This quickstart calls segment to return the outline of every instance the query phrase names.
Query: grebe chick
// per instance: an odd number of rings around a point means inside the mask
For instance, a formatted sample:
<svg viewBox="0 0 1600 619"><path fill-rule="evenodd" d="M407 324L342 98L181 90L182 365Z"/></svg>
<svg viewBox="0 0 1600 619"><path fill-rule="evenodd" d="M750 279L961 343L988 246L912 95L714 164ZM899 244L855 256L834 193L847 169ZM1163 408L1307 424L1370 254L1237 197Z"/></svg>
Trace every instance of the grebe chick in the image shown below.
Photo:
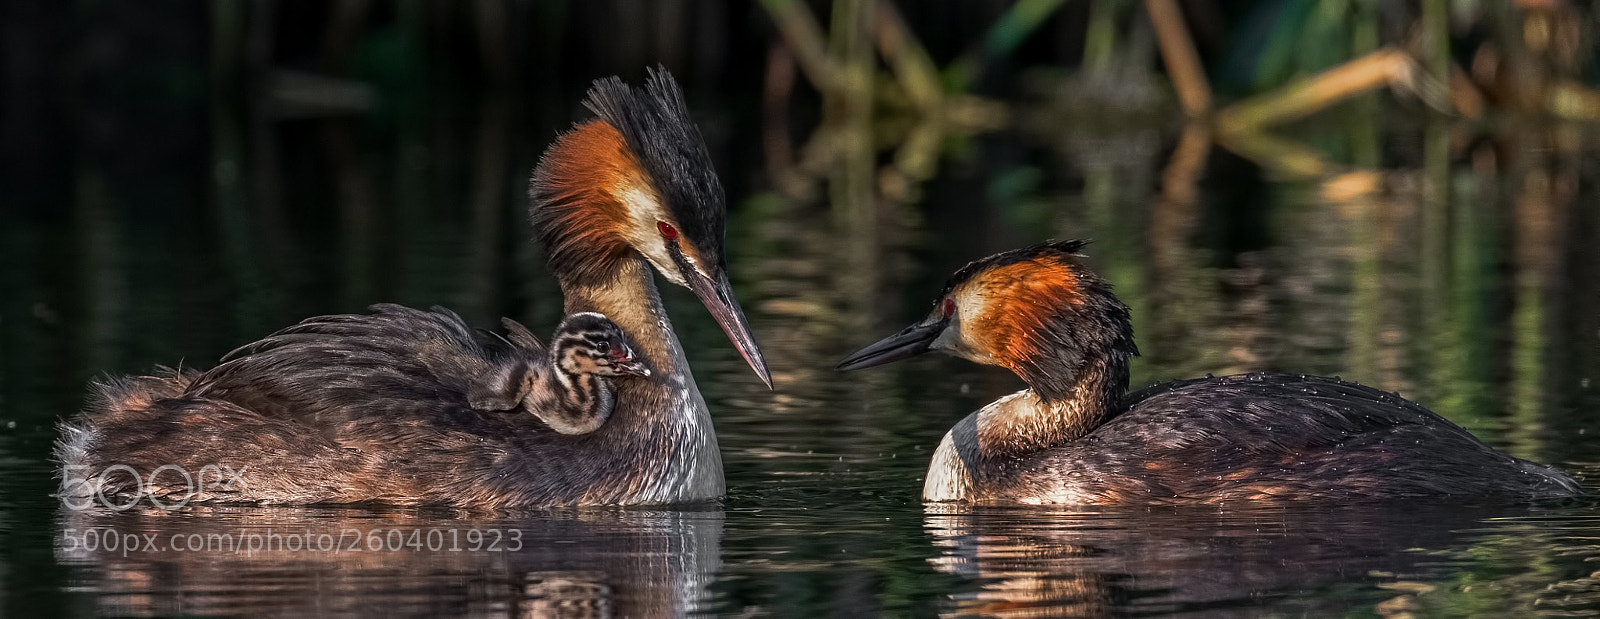
<svg viewBox="0 0 1600 619"><path fill-rule="evenodd" d="M1439 415L1393 394L1336 379L1280 374L1256 374L1175 381L1126 394L1130 358L1137 355L1128 309L1082 261L1082 242L1069 240L1009 251L971 263L953 274L926 319L848 356L838 367L844 371L874 366L934 350L1013 371L1029 388L995 401L956 424L936 450L925 481L923 500L1000 504L1216 504L1241 501L1345 500L1438 497L1516 500L1580 495L1581 487L1560 471L1499 452Z"/></svg>
<svg viewBox="0 0 1600 619"><path fill-rule="evenodd" d="M492 411L525 411L534 415L561 434L586 434L600 427L611 415L615 402L615 393L610 379L623 376L650 376L650 370L636 357L620 327L600 313L583 312L567 317L557 329L547 350L525 326L509 318L502 319L511 349L499 358L487 378L468 392L468 402L474 409Z"/></svg>
<svg viewBox="0 0 1600 619"><path fill-rule="evenodd" d="M288 504L369 502L448 505L471 508L664 504L713 500L724 494L723 470L712 420L660 299L651 270L696 294L755 373L770 386L770 375L730 284L724 252L725 195L676 82L665 70L655 69L639 89L613 77L596 81L584 103L598 118L579 123L556 139L539 161L530 180L530 216L564 298L564 315L595 311L617 324L648 375L614 381L611 416L590 433L559 433L535 414L523 415L475 409L468 396L494 369L493 358L455 315L380 305L373 314L315 317L237 350L208 372L104 383L86 411L65 423L56 450L68 494L102 488L152 496L182 495L184 479L171 466L193 475L222 467L243 472L240 482L190 495L190 500ZM148 482L146 488L130 487L129 472Z"/></svg>

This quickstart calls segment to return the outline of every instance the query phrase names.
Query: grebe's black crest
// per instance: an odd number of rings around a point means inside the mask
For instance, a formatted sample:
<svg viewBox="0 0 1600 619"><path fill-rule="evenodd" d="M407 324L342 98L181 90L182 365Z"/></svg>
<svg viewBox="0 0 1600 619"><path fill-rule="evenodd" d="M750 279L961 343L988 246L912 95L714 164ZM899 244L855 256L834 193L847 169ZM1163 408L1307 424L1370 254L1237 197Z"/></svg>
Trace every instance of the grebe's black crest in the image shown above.
<svg viewBox="0 0 1600 619"><path fill-rule="evenodd" d="M624 242L651 259L670 278L674 268L667 256L655 256L639 241L656 233L654 221L671 221L682 236L682 244L673 243L671 251L709 262L707 269L725 269L723 253L726 199L702 138L689 115L681 90L669 72L659 68L651 70L644 88L636 88L614 76L596 80L583 103L599 118L578 123L547 150L530 181L533 223L548 249L552 270L585 278L592 273L612 270L614 260L625 252Z"/></svg>
<svg viewBox="0 0 1600 619"><path fill-rule="evenodd" d="M702 136L689 114L683 93L670 73L660 66L649 70L644 89L632 87L615 76L596 80L584 104L601 119L619 131L661 195L666 207L674 214L685 235L695 240L702 251L711 255L722 256L724 236L725 193L716 175Z"/></svg>
<svg viewBox="0 0 1600 619"><path fill-rule="evenodd" d="M1003 252L972 261L955 271L947 280L940 294L941 297L949 294L957 286L966 282L979 273L990 269L1036 259L1045 256L1058 256L1075 259L1085 257L1080 251L1089 245L1089 240L1073 240L1057 241L1051 240L1027 247Z"/></svg>

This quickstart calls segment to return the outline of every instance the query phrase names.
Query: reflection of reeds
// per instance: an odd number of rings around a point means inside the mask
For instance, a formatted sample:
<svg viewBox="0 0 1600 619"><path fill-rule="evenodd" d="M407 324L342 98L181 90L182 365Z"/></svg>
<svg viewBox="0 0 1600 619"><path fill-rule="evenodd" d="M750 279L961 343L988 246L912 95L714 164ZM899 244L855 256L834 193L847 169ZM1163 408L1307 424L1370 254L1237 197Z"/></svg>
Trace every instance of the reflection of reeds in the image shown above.
<svg viewBox="0 0 1600 619"><path fill-rule="evenodd" d="M1525 457L1546 457L1545 431L1549 425L1545 415L1552 406L1549 336L1552 332L1554 308L1548 303L1557 282L1561 281L1559 257L1565 248L1560 231L1568 225L1568 216L1576 197L1576 179L1563 171L1534 168L1523 177L1520 195L1515 198L1511 253L1513 261L1511 327L1511 383L1507 399L1510 418L1514 423L1510 442L1514 452Z"/></svg>
<svg viewBox="0 0 1600 619"><path fill-rule="evenodd" d="M996 104L959 92L945 92L939 69L908 26L895 4L887 0L856 0L834 3L829 29L825 32L803 3L786 0L766 0L762 3L784 38L769 55L766 104L768 112L768 156L781 190L793 198L809 193L806 186L828 176L832 201L843 230L857 230L873 239L878 221L894 218L893 205L916 196L918 185L934 175L940 146L947 137L995 127L1005 115ZM790 164L788 127L773 127L787 120L773 110L785 109L795 81L788 63L793 63L823 97L823 123L801 149L800 161ZM875 164L876 152L886 145L895 152L891 164L879 170ZM879 58L889 71L879 71Z"/></svg>
<svg viewBox="0 0 1600 619"><path fill-rule="evenodd" d="M1156 32L1166 69L1186 113L1192 119L1201 118L1212 110L1211 92L1192 40L1189 36L1181 11L1174 0L1146 0L1145 7Z"/></svg>

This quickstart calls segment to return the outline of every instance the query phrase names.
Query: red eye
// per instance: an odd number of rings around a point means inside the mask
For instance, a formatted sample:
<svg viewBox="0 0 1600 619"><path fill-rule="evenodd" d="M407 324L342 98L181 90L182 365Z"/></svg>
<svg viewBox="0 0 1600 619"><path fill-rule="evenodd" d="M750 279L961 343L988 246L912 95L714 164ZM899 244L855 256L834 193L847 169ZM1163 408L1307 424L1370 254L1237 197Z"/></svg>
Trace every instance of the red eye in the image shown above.
<svg viewBox="0 0 1600 619"><path fill-rule="evenodd" d="M947 298L942 301L941 309L942 313L945 318L949 318L955 313L956 307L955 302L951 298Z"/></svg>
<svg viewBox="0 0 1600 619"><path fill-rule="evenodd" d="M658 222L658 229L661 235L667 240L675 240L678 236L678 232L674 226L665 222Z"/></svg>

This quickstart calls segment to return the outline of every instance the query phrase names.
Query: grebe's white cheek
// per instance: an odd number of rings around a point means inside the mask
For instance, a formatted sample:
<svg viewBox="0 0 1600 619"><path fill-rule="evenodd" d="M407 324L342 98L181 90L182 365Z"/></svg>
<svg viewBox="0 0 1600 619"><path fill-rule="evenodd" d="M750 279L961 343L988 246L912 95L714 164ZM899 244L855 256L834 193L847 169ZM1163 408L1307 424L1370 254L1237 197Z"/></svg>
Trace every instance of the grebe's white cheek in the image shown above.
<svg viewBox="0 0 1600 619"><path fill-rule="evenodd" d="M671 258L663 239L657 234L652 236L646 233L636 235L643 238L630 238L630 243L654 266L656 271L673 284L688 288L688 283L677 265Z"/></svg>
<svg viewBox="0 0 1600 619"><path fill-rule="evenodd" d="M645 257L665 279L677 285L687 287L687 281L672 258L658 226L665 217L665 210L654 192L643 186L632 185L620 188L615 194L624 207L628 217L628 224L624 236L628 244Z"/></svg>

